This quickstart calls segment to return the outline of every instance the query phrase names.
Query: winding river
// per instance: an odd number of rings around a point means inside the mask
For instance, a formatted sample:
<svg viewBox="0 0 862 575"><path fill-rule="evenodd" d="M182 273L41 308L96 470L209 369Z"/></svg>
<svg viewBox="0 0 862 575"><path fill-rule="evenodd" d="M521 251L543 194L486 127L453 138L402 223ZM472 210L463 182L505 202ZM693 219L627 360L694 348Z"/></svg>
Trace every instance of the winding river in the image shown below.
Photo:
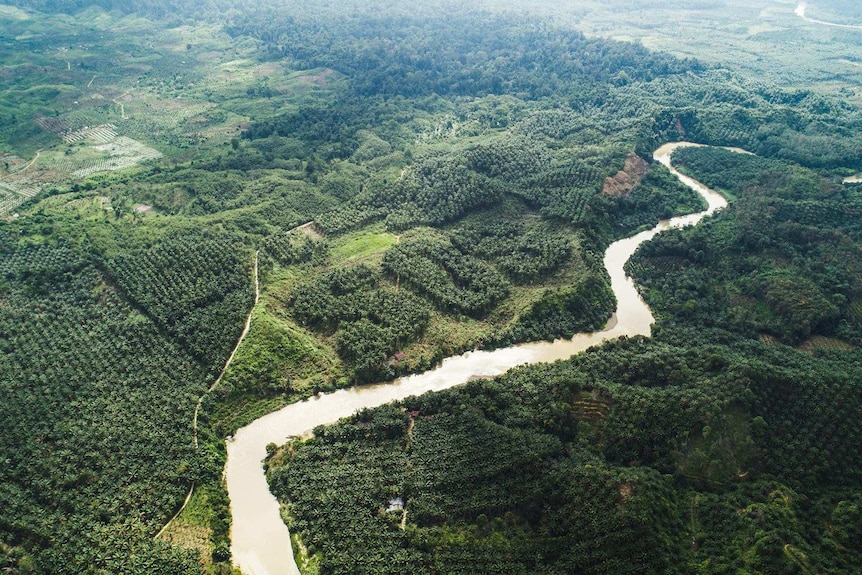
<svg viewBox="0 0 862 575"><path fill-rule="evenodd" d="M807 2L803 0L800 1L795 10L795 14L807 22L827 26L846 29L858 30L862 30L862 25L855 25L835 23L811 18L806 16Z"/></svg>
<svg viewBox="0 0 862 575"><path fill-rule="evenodd" d="M815 24L839 28L857 30L862 30L862 25L854 25L834 23L811 18L806 16L807 2L803 0L800 0L794 12L798 16L807 22ZM862 174L844 178L843 183L847 184L856 183L862 183Z"/></svg>
<svg viewBox="0 0 862 575"><path fill-rule="evenodd" d="M438 391L463 384L473 377L498 375L518 365L564 359L602 342L624 336L649 335L654 317L638 293L632 279L626 276L623 266L639 245L666 229L692 225L728 203L722 196L672 168L669 155L678 147L695 145L687 143L672 143L659 148L653 158L668 167L682 182L702 195L708 203L708 210L663 221L653 228L613 243L605 252L604 263L610 275L612 288L617 298L617 311L603 331L577 334L572 339L530 343L491 351L474 351L446 359L438 367L423 373L404 377L382 384L340 390L290 405L256 420L236 433L227 443L226 483L231 502L232 524L231 531L233 562L247 575L299 575L292 553L289 531L280 517L279 504L269 490L262 468L268 443L284 444L290 437L306 434L318 425L334 423L362 408L370 408L429 391Z"/></svg>

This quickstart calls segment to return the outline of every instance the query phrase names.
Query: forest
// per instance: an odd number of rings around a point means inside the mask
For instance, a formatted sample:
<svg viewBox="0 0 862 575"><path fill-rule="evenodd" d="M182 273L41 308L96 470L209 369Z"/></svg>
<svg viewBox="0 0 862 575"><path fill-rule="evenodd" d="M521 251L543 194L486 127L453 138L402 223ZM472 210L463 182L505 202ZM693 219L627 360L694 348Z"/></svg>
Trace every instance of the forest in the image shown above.
<svg viewBox="0 0 862 575"><path fill-rule="evenodd" d="M862 570L859 353L862 313L859 186L842 180L862 170L862 110L853 102L814 88L780 86L720 65L579 32L557 20L512 13L492 2L461 8L446 2L251 3L138 1L132 3L16 0L0 8L0 171L0 447L0 566L6 573L231 573L229 502L222 478L226 438L259 416L318 393L425 370L461 351L564 337L604 327L616 307L601 257L610 242L703 207L702 199L651 158L659 144L686 139L706 146L678 149L673 164L731 199L730 207L696 227L665 233L643 246L627 266L657 318L652 338L622 339L558 363L519 368L506 375L364 412L271 451L266 471L311 573L850 573ZM754 154L733 153L712 146L737 146ZM386 511L396 497L405 509Z"/></svg>
<svg viewBox="0 0 862 575"><path fill-rule="evenodd" d="M502 377L360 413L334 426L316 429L314 439L289 444L269 458L269 473L272 490L291 505L291 528L302 534L304 549L317 559L320 572L439 573L852 573L860 569L859 414L859 352L824 352L811 356L788 347L768 346L727 332L700 328L664 329L653 339L622 340L556 364L521 368ZM403 499L404 510L386 510L395 496ZM352 551L361 544L362 558Z"/></svg>
<svg viewBox="0 0 862 575"><path fill-rule="evenodd" d="M840 24L858 25L862 18L862 11L857 3L847 0L833 0L829 2L816 2L806 7L806 15L813 18L829 22Z"/></svg>
<svg viewBox="0 0 862 575"><path fill-rule="evenodd" d="M4 394L0 417L5 421L0 443L5 462L1 494L3 508L1 526L4 564L17 573L197 572L198 562L193 554L151 540L187 490L188 482L220 475L220 455L192 447L192 416L196 400L225 360L251 299L248 249L231 236L208 237L199 230L177 230L150 247L136 247L132 237L118 238L113 256L87 236L76 237L63 230L62 222L43 214L5 225L2 234L2 357L0 371Z"/></svg>
<svg viewBox="0 0 862 575"><path fill-rule="evenodd" d="M800 167L780 161L707 148L678 149L674 157L681 167L715 188L724 190L735 199L726 217L675 237L658 238L643 248L630 267L659 312L672 309L674 322L717 327L798 346L813 336L836 338L859 346L862 273L859 216L862 211L862 200L858 186L836 184Z"/></svg>

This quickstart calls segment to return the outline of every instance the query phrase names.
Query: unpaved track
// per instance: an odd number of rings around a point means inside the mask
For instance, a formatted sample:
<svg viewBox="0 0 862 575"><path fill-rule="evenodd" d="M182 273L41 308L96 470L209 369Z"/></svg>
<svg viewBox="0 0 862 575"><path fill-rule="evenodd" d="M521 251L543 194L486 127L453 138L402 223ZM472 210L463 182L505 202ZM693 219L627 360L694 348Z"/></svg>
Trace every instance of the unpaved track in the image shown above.
<svg viewBox="0 0 862 575"><path fill-rule="evenodd" d="M238 349L250 330L251 321L254 310L258 303L260 295L259 276L259 253L257 250L254 255L253 270L253 277L255 288L255 295L253 304L246 319L243 330L236 344L219 375L213 383L207 390L198 400L194 411L193 422L193 441L196 451L198 447L198 418L203 399L218 386L234 358ZM168 528L186 507L188 504L194 491L195 484L191 483L189 490L182 505L179 509L154 537L159 539Z"/></svg>

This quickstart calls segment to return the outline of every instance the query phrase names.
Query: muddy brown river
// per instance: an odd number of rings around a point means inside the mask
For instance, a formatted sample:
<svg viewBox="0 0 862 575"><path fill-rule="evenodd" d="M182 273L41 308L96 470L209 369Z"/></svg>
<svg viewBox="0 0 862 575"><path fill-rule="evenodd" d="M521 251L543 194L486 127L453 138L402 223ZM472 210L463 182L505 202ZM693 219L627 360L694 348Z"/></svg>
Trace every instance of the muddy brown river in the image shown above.
<svg viewBox="0 0 862 575"><path fill-rule="evenodd" d="M256 420L228 439L225 476L231 503L232 522L231 533L233 562L246 575L299 575L294 561L289 532L280 515L279 504L269 490L262 467L268 443L284 444L290 437L306 434L318 425L333 423L363 408L371 408L430 391L439 391L463 384L474 377L499 375L518 365L553 361L569 357L599 343L624 336L649 335L654 321L652 313L638 293L632 279L625 275L624 264L641 244L666 229L692 225L728 203L722 196L672 168L669 155L678 147L694 145L687 143L674 143L660 147L654 154L654 159L667 166L682 182L702 195L710 207L704 211L663 221L653 228L613 243L606 250L604 260L617 301L616 312L603 331L577 334L571 339L523 344L491 351L474 351L445 359L438 367L423 373L404 377L385 383L335 391L290 405Z"/></svg>

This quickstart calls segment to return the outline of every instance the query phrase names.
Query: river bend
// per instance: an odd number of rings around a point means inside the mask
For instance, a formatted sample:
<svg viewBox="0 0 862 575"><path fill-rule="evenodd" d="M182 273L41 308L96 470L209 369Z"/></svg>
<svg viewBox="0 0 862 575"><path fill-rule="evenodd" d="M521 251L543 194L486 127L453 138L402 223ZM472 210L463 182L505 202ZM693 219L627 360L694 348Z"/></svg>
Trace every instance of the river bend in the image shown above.
<svg viewBox="0 0 862 575"><path fill-rule="evenodd" d="M650 310L638 293L632 279L625 275L624 265L640 244L651 239L662 230L695 224L727 203L722 196L671 167L670 154L678 147L696 145L682 142L664 145L654 153L654 159L668 167L679 180L702 195L709 205L704 211L663 221L651 229L612 243L605 252L604 262L611 279L611 286L617 300L617 310L603 331L576 334L572 339L530 343L489 351L474 351L445 359L438 367L420 374L403 377L387 383L340 390L286 406L253 422L228 439L225 475L232 513L231 548L234 563L246 575L299 575L293 556L288 529L281 519L277 500L270 492L262 467L268 443L284 444L290 437L306 434L318 425L330 424L363 408L371 408L430 391L439 391L463 384L473 377L499 375L518 365L553 361L566 358L605 341L625 336L649 335L654 318Z"/></svg>
<svg viewBox="0 0 862 575"><path fill-rule="evenodd" d="M835 23L816 19L806 16L807 2L803 0L799 2L794 12L798 16L807 22L815 24L839 28L855 30L862 30L862 25L856 25Z"/></svg>

